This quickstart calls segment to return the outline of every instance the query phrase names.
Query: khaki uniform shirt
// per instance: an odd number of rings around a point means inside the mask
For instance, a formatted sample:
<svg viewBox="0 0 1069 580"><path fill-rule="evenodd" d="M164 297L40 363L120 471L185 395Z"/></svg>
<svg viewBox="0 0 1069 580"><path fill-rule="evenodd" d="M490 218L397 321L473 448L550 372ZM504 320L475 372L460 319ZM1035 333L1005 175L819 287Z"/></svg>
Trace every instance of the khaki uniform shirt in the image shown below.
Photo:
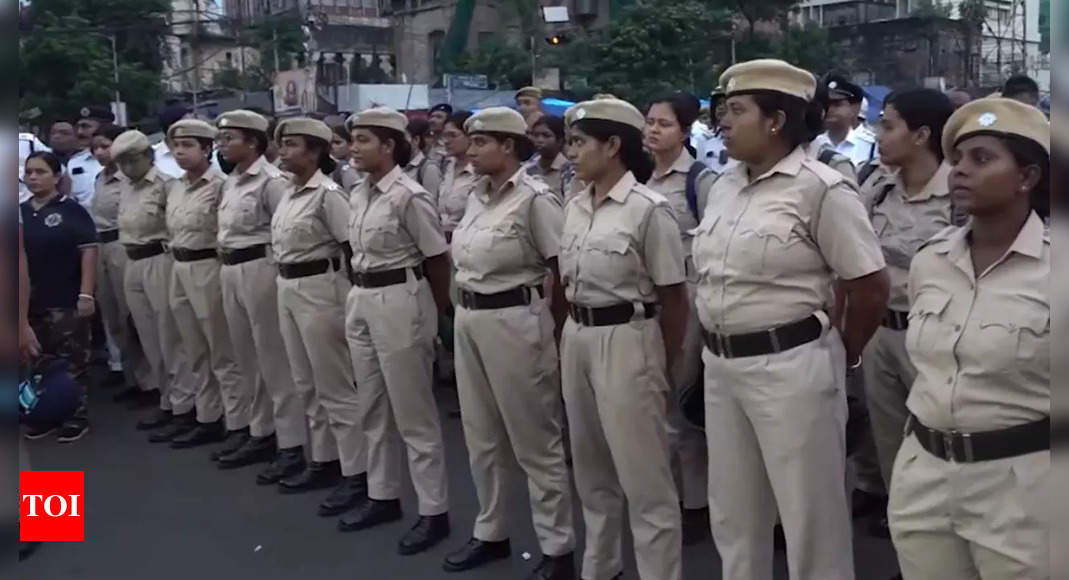
<svg viewBox="0 0 1069 580"><path fill-rule="evenodd" d="M861 195L869 207L870 216L884 255L891 284L888 308L900 312L908 312L910 307L908 285L910 264L918 249L933 236L950 225L950 201L948 179L951 169L950 164L943 164L919 193L906 198L904 186L897 174L884 174L867 184Z"/></svg>
<svg viewBox="0 0 1069 580"><path fill-rule="evenodd" d="M558 153L548 170L543 169L537 156L527 164L526 169L528 175L540 177L550 188L551 192L555 194L560 200L564 200L565 194L570 188L575 176L573 166L562 153Z"/></svg>
<svg viewBox="0 0 1069 580"><path fill-rule="evenodd" d="M117 229L122 185L126 178L121 172L117 170L109 176L105 170L101 170L95 180L95 191L92 202L91 212L98 232Z"/></svg>
<svg viewBox="0 0 1069 580"><path fill-rule="evenodd" d="M278 204L271 221L271 240L275 261L279 263L298 263L333 258L341 252L340 243L346 243L348 238L349 206L339 186L317 170L305 185L299 187L291 181L286 193Z"/></svg>
<svg viewBox="0 0 1069 580"><path fill-rule="evenodd" d="M569 200L566 205L560 257L562 282L569 302L588 307L601 307L624 303L652 303L657 301L656 286L671 286L685 281L684 254L680 241L679 228L666 198L637 182L633 174L628 171L595 208L593 185Z"/></svg>
<svg viewBox="0 0 1069 580"><path fill-rule="evenodd" d="M221 248L238 249L271 242L271 224L272 216L289 186L289 181L282 171L261 156L242 174L235 169L227 176L223 185L218 214L218 243Z"/></svg>
<svg viewBox="0 0 1069 580"><path fill-rule="evenodd" d="M835 153L826 165L837 171L845 177L856 182L857 180L857 170L850 158L843 154L839 153L829 146L823 146L816 140L803 146L808 156L813 159L820 161L821 152L828 151Z"/></svg>
<svg viewBox="0 0 1069 580"><path fill-rule="evenodd" d="M217 244L218 228L217 214L223 186L226 176L220 170L210 167L203 175L194 182L188 181L188 173L167 183L167 224L172 247L190 249L204 249L215 248Z"/></svg>
<svg viewBox="0 0 1069 580"><path fill-rule="evenodd" d="M166 224L166 186L167 178L153 166L140 180L133 182L128 179L122 180L118 218L117 221L120 232L119 242L125 245L144 245L152 242L169 240Z"/></svg>
<svg viewBox="0 0 1069 580"><path fill-rule="evenodd" d="M405 175L400 167L396 167L376 183L366 180L350 195L351 217L347 225L349 240L353 250L352 267L355 272L381 271L419 266L426 258L441 255L448 250L437 213L427 193L416 181Z"/></svg>
<svg viewBox="0 0 1069 580"><path fill-rule="evenodd" d="M342 160L343 161L335 160L336 168L330 177L337 184L341 187L343 195L347 198L352 189L360 182L360 176L356 169L351 166L348 161Z"/></svg>
<svg viewBox="0 0 1069 580"><path fill-rule="evenodd" d="M721 175L712 188L702 222L695 231L693 255L699 278L696 306L704 327L721 335L759 331L800 320L833 304L832 285L834 277L851 280L877 272L886 266L878 241L853 182L817 161L810 159L800 146L767 172L750 182L746 165L740 163Z"/></svg>
<svg viewBox="0 0 1069 580"><path fill-rule="evenodd" d="M691 211L686 198L686 186L687 176L691 167L695 162L694 157L684 148L675 163L664 173L659 175L655 172L645 185L667 198L680 229L684 252L687 257L691 257L692 231L698 226L699 221ZM699 199L706 198L716 178L716 174L710 170L701 174L695 184L696 188L696 203Z"/></svg>
<svg viewBox="0 0 1069 580"><path fill-rule="evenodd" d="M526 168L522 168L496 191L491 191L490 178L484 177L478 181L463 218L454 233L452 241L452 255L456 268L456 283L460 288L483 294L499 293L521 286L540 286L546 277L548 260L558 255L563 224L563 210L560 201L543 181L526 173Z"/></svg>
<svg viewBox="0 0 1069 580"><path fill-rule="evenodd" d="M451 234L463 216L464 211L467 205L467 200L479 176L474 171L470 163L458 169L456 161L453 157L449 159L438 201L438 207L443 231Z"/></svg>
<svg viewBox="0 0 1069 580"><path fill-rule="evenodd" d="M948 228L933 238L915 257L910 272L910 293L912 304L905 346L918 372L906 405L927 427L947 431L974 432L1001 429L1039 420L1051 414L1049 274L1051 265L1050 236L1041 219L1033 212L1005 256L981 273L974 272L969 241L970 227Z"/></svg>
<svg viewBox="0 0 1069 580"><path fill-rule="evenodd" d="M443 178L439 162L430 159L424 156L422 152L416 152L412 159L404 169L404 173L422 186L428 193L432 201L437 205Z"/></svg>

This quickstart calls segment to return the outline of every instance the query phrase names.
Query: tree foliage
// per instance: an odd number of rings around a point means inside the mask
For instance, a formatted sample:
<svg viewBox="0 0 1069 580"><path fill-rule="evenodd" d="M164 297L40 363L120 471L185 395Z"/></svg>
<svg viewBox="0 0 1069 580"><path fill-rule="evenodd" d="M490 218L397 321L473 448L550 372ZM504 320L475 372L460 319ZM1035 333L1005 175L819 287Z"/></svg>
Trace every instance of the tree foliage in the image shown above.
<svg viewBox="0 0 1069 580"><path fill-rule="evenodd" d="M500 34L496 34L489 41L481 43L477 50L462 54L450 68L449 72L467 74L486 74L491 88L513 88L529 84L531 77L530 51Z"/></svg>
<svg viewBox="0 0 1069 580"><path fill-rule="evenodd" d="M952 14L952 6L948 3L938 0L918 0L911 10L911 16L923 18L949 18Z"/></svg>

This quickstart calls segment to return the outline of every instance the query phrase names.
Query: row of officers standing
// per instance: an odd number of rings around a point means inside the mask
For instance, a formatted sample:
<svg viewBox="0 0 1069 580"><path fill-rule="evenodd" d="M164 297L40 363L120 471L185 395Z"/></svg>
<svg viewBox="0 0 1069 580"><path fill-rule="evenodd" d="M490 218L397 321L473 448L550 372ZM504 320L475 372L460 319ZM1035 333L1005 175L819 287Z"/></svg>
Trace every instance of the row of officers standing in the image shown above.
<svg viewBox="0 0 1069 580"><path fill-rule="evenodd" d="M846 483L846 379L864 365L882 465L891 490L889 517L903 575L910 580L1049 578L1042 490L1049 468L1049 239L1044 222L1049 200L1049 124L1039 111L1013 101L983 98L941 118L917 116L931 109L928 92L910 91L889 100L881 126L881 157L894 166L860 194L853 180L821 163L811 141L821 130L810 105L818 89L813 75L781 61L759 60L730 67L720 80L727 99L720 123L725 146L737 163L721 174L690 175L693 159L683 148L694 116L676 99L655 102L647 115L615 97L579 103L564 118L577 190L564 201L523 165L534 151L525 119L509 108L486 109L463 122L470 182L455 223L443 223L442 206L406 170L414 157L404 114L376 107L348 118L351 160L367 176L348 192L332 181L331 129L316 119L285 119L270 136L266 119L250 111L225 112L214 125L187 118L170 127L167 140L184 176L168 181L155 169L149 140L136 130L116 136L109 151L122 173L100 174L95 205L105 271L101 286L134 321L140 341L122 340L143 388L160 392L160 412L139 424L156 440L189 447L227 437L213 457L222 469L270 461L256 481L290 493L333 487L318 509L349 532L400 519L404 459L418 498L418 519L398 543L401 554L422 552L449 536L449 503L442 433L432 388L439 315L453 316L457 382L465 438L480 508L470 541L444 560L446 571L461 571L510 555L507 475L514 458L527 477L534 525L543 554L531 578L575 579L573 499L562 434L567 420L574 480L587 532L581 578L606 580L623 574L623 527L629 524L640 579L681 579L682 514L706 507L726 580L772 579L773 525L782 521L792 579L834 580L855 578ZM682 419L675 397L686 387L704 382L704 433ZM276 141L285 173L262 157L271 137ZM210 164L213 143L234 169L226 176ZM951 204L972 216L965 226L951 226Z"/></svg>

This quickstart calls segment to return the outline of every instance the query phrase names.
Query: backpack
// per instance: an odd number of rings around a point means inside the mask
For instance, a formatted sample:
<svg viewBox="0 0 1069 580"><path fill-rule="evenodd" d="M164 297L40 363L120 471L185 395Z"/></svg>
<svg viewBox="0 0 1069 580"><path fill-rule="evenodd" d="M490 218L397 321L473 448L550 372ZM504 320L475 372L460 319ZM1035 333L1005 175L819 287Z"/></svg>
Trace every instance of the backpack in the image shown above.
<svg viewBox="0 0 1069 580"><path fill-rule="evenodd" d="M696 189L698 177L707 168L702 162L695 161L691 166L687 173L685 187L685 194L688 207L694 218L700 223L701 217L699 214L697 204L697 191Z"/></svg>

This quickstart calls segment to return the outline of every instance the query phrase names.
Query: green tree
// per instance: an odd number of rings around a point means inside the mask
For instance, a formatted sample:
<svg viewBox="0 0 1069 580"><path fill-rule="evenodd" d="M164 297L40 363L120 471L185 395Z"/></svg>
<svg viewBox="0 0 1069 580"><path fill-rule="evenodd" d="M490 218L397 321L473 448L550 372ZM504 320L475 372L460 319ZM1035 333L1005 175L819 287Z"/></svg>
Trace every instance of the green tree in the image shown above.
<svg viewBox="0 0 1069 580"><path fill-rule="evenodd" d="M777 22L783 30L787 30L786 19L787 11L796 4L798 0L703 0L703 4L713 7L727 10L734 14L742 17L747 23L747 40L751 42L757 41L758 33L756 29L756 24L761 21Z"/></svg>
<svg viewBox="0 0 1069 580"><path fill-rule="evenodd" d="M951 5L940 0L918 0L911 10L910 15L914 17L925 18L950 18L952 11Z"/></svg>
<svg viewBox="0 0 1069 580"><path fill-rule="evenodd" d="M531 77L530 53L528 49L509 40L497 33L488 41L481 43L477 50L462 54L449 68L449 73L478 74L486 74L492 88L513 88L529 84Z"/></svg>

